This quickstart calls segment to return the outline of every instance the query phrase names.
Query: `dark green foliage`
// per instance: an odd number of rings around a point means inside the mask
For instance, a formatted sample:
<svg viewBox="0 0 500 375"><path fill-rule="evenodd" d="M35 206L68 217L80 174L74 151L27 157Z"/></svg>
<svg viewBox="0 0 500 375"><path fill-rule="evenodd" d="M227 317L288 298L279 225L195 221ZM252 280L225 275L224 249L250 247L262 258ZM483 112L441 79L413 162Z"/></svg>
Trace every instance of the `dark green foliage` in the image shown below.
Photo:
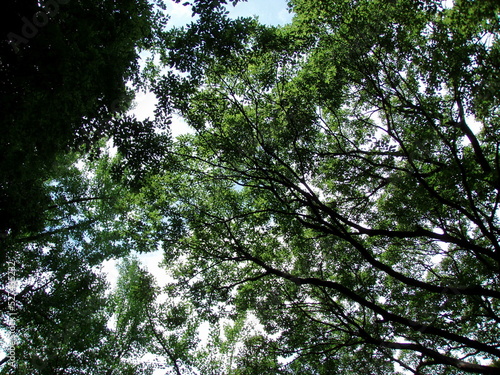
<svg viewBox="0 0 500 375"><path fill-rule="evenodd" d="M117 140L130 139L129 143L119 145L128 160L137 157L136 144L152 140L152 123L138 124L135 128L123 126L125 122L136 124L136 119L121 119L133 97L132 90L126 86L127 82L140 82L140 73L138 64L139 50L153 47L167 18L160 19L160 10L147 1L10 1L4 2L0 18L0 260L0 305L2 331L13 325L8 316L13 314L19 342L15 347L18 356L14 364L19 374L92 373L107 373L112 366L109 353L100 353L100 344L110 335L106 327L109 315L103 310L108 303L105 294L107 286L96 268L105 260L126 255L133 249L151 250L151 245L137 245L140 234L135 228L137 220L132 220L129 214L133 201L127 198L128 191L112 182L107 155L96 161L104 141L115 135ZM136 373L135 367L121 362L119 355L115 360L117 372ZM90 151L90 162L85 166L77 160ZM133 222L136 239L125 237ZM3 373L9 373L10 364L2 367ZM9 273L9 267L15 269L15 274ZM14 281L19 287L11 290Z"/></svg>
<svg viewBox="0 0 500 375"><path fill-rule="evenodd" d="M159 25L155 25L151 7L147 1L123 1L118 3L111 1L10 1L4 2L0 24L0 104L0 148L1 152L0 163L0 232L4 236L8 233L14 234L26 229L39 229L43 222L41 215L47 200L42 190L43 181L50 175L56 156L69 150L90 149L103 137L110 137L119 125L113 121L113 117L127 109L131 99L131 94L124 84L138 75L138 48L147 47L153 43Z"/></svg>

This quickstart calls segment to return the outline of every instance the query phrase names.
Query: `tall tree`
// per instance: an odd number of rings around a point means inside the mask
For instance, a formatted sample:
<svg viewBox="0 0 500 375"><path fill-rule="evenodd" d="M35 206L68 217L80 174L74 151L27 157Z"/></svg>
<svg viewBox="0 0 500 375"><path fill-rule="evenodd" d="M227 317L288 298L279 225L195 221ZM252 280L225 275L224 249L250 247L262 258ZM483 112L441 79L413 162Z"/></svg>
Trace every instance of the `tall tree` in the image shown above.
<svg viewBox="0 0 500 375"><path fill-rule="evenodd" d="M141 122L121 115L129 106L133 95L126 82L139 83L139 51L152 47L167 18L160 18L162 2L134 1L23 1L11 0L4 4L0 25L0 130L2 134L0 142L0 313L2 330L11 328L14 321L19 343L13 347L18 355L16 359L1 358L2 370L8 372L12 365L20 373L59 373L70 371L80 373L99 360L96 351L99 341L105 333L106 316L99 305L107 301L104 297L105 283L95 270L103 260L126 255L134 248L143 251L151 247L138 225L140 215L130 215L134 196L111 180L110 165L118 172L132 160L139 145L150 140L155 131L150 121ZM77 160L92 151L91 162L103 145L102 138L115 137L118 146L124 155L119 163L111 163L105 157L82 170L77 167ZM135 230L125 235L132 222ZM81 332L74 332L80 326L85 327Z"/></svg>
<svg viewBox="0 0 500 375"><path fill-rule="evenodd" d="M65 0L27 1L9 0L4 4L0 24L0 131L2 135L0 142L0 233L2 237L43 226L42 214L47 200L42 187L57 156L69 150L89 149L104 136L109 137L120 127L113 119L115 115L124 111L129 106L132 94L125 84L130 80L138 80L138 50L151 47L163 25L164 20L148 1L69 1Z"/></svg>
<svg viewBox="0 0 500 375"><path fill-rule="evenodd" d="M8 363L0 369L1 374L130 374L153 374L153 365L143 362L141 357L147 352L151 339L148 328L150 324L145 314L150 312L155 290L150 276L139 268L136 259L126 259L119 265L120 271L116 288L110 291L110 286L105 280L105 275L89 267L77 258L72 260L62 259L58 272L64 276L46 274L43 287L32 288L20 297L16 319L15 363ZM29 313L22 309L29 299ZM71 263L76 269L68 269Z"/></svg>
<svg viewBox="0 0 500 375"><path fill-rule="evenodd" d="M264 28L249 20L225 21L194 36L195 26L173 32L186 43L195 42L197 49L185 50L179 38L172 41L167 62L185 73L177 76L172 73L156 83L162 111L181 113L196 132L179 138L165 162L168 172L153 178L149 195L170 227L164 242L167 268L174 269L185 294L207 320L253 313L264 328L264 338L249 340L238 361L247 373L262 373L262 369L245 360L243 353L262 351L281 358L279 367L268 372L311 374L334 373L384 374L405 371L415 374L499 373L499 309L500 233L498 207L500 201L499 42L499 7L496 1L409 1L291 0L291 6L296 15L292 24L281 28ZM221 48L227 36L233 43L228 50ZM243 34L236 44L230 35ZM216 34L221 36L216 43L209 43Z"/></svg>

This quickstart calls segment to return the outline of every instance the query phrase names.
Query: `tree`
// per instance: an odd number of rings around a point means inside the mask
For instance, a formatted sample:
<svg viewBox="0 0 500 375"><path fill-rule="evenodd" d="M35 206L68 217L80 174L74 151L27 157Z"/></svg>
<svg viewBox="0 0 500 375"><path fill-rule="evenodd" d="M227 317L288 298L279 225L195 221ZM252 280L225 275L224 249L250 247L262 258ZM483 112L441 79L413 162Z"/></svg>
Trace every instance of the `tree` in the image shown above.
<svg viewBox="0 0 500 375"><path fill-rule="evenodd" d="M125 111L131 103L132 93L126 86L127 81L139 81L138 50L152 47L164 23L160 15L148 1L107 1L29 0L25 1L9 0L5 5L0 24L2 38L0 42L0 98L2 109L0 116L1 149L0 168L0 231L2 238L27 230L40 229L43 225L42 214L47 198L43 193L42 185L50 176L51 168L59 155L69 151L91 150L104 137L109 137L121 127L114 118Z"/></svg>
<svg viewBox="0 0 500 375"><path fill-rule="evenodd" d="M0 130L2 134L0 141L0 310L2 334L14 320L19 342L15 347L17 361L1 358L2 370L7 373L13 363L19 373L90 373L101 359L96 351L103 336L107 317L103 312L105 282L95 269L105 260L126 255L134 248L141 252L151 248L144 231L139 229L140 215L130 215L134 195L111 179L111 163L116 176L136 155L135 150L144 142L150 142L155 131L151 121L140 122L122 114L129 108L133 95L128 82L140 87L139 51L152 48L167 19L161 12L162 2L134 1L23 1L11 0L4 4L0 25L2 37L0 41ZM123 154L120 162L109 162L106 154L99 159L99 153L107 139L113 136ZM79 158L87 158L87 169L83 171L76 167ZM154 155L155 148L150 147L148 156ZM132 222L135 230L126 235ZM18 284L19 288L9 289L9 284ZM152 143L161 141L164 137L159 135Z"/></svg>
<svg viewBox="0 0 500 375"><path fill-rule="evenodd" d="M20 309L16 320L17 325L16 362L14 366L4 366L0 373L33 374L152 374L153 368L149 363L142 363L141 358L148 348L148 343L151 339L147 330L148 321L145 316L146 312L151 306L155 291L151 284L151 276L138 268L137 261L126 258L120 265L120 275L115 289L109 292L109 285L105 280L105 275L88 268L82 261L75 260L71 263L66 258L62 261L64 265L75 264L79 271L59 268L59 272L66 272L65 277L47 281L43 286L51 291L31 288L29 292L31 315ZM27 297L23 295L20 302L24 304Z"/></svg>
<svg viewBox="0 0 500 375"><path fill-rule="evenodd" d="M12 363L18 373L100 373L112 371L124 373L144 373L145 369L125 361L129 348L120 345L144 346L144 342L137 343L133 330L110 333L106 326L113 305L121 305L104 295L106 284L96 269L104 260L126 256L132 251L143 252L157 248L152 238L155 228L141 214L155 215L153 210L135 205L136 197L132 191L137 190L145 176L155 168L153 162L168 144L168 133L156 134L161 127L151 120L141 121L122 114L129 108L133 95L128 83L140 88L145 74L139 70L138 59L140 50L154 49L167 19L161 11L164 7L161 1L21 1L11 0L2 13L0 49L0 94L2 109L0 116L0 175L0 335L14 323L19 342L13 346L17 355L15 363L9 356L0 358L1 373L10 373ZM100 154L105 142L112 138L121 156L112 161ZM116 334L114 345L100 351L100 346Z"/></svg>
<svg viewBox="0 0 500 375"><path fill-rule="evenodd" d="M136 205L137 196L112 178L111 169L118 161L103 155L96 162L77 165L79 154L70 154L58 158L57 168L53 168L52 179L44 184L44 192L51 200L43 212L45 227L42 231L24 232L22 236L10 237L4 240L7 245L4 251L6 261L0 263L0 335L14 327L13 344L16 358L1 358L3 366L0 372L7 375L12 368L20 374L104 373L110 370L126 373L146 373L142 364L129 362L130 347L145 349L146 345L135 336L134 330L128 331L120 325L119 330L110 330L107 325L112 316L127 308L136 309L128 299L109 297L109 286L99 268L105 260L127 257L132 251L145 252L156 249L156 243L152 239L154 228L145 223L143 210ZM8 352L9 347L3 346L3 351ZM121 278L132 277L127 274Z"/></svg>
<svg viewBox="0 0 500 375"><path fill-rule="evenodd" d="M404 371L416 374L500 373L494 364L499 358L499 245L500 160L498 68L499 64L499 5L495 2L456 1L452 4L433 1L406 1L291 0L294 23L280 28L265 28L249 20L225 21L225 28L199 33L194 52L187 51L171 41L168 63L185 72L181 75L170 74L155 84L163 111L181 113L196 133L178 138L165 160L166 173L152 178L148 197L154 202L170 227L164 243L167 268L174 271L185 294L205 319L234 318L252 312L264 327L263 340L251 339L243 353L258 341L271 355L281 356L281 368L269 372L310 374L337 373L389 374ZM245 30L237 45L226 51L208 42L213 35L230 35L237 30ZM173 35L190 44L192 27ZM249 366L240 373L262 373L260 368Z"/></svg>

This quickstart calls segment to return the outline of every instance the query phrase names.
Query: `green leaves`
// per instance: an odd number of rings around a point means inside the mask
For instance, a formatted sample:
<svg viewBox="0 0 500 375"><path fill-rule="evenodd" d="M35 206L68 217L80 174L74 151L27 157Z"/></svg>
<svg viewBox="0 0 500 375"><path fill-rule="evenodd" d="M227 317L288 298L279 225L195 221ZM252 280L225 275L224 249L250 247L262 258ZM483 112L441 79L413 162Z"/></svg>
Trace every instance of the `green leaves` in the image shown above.
<svg viewBox="0 0 500 375"><path fill-rule="evenodd" d="M28 1L22 4L14 1L2 15L2 35L28 32L23 21L36 15L45 15L47 22L39 24L26 42L14 48L3 36L0 45L2 64L0 71L0 80L4 83L0 91L2 106L0 121L2 158L0 162L1 179L0 192L1 232L14 234L42 225L37 219L41 214L40 209L47 197L43 195L43 183L55 173L52 169L58 158L70 151L95 150L99 148L101 139L125 131L115 121L117 114L124 113L130 104L132 92L125 86L128 80L138 81L139 72L137 48L142 48L156 39L161 27L153 6L144 1L125 1L118 4L111 1L63 2L52 1L45 3L34 1ZM48 18L45 7L55 7Z"/></svg>
<svg viewBox="0 0 500 375"><path fill-rule="evenodd" d="M85 173L72 166L76 158L62 158L48 182L44 174L33 176L41 188L32 191L39 210L17 222L10 218L7 256L20 256L23 288L19 301L23 340L18 349L29 358L29 344L45 345L35 362L23 361L26 371L43 362L48 370L105 366L128 374L143 371L136 363L146 352L161 357L173 373L278 374L358 373L383 374L409 372L417 374L494 373L498 351L499 196L498 137L498 6L492 2L377 1L293 0L294 21L285 27L264 27L252 19L229 19L221 1L196 1L191 4L199 18L187 27L144 37L145 46L157 41L162 63L175 69L161 77L149 74L159 102L155 120L140 122L126 117L100 122L112 96L128 101L124 90L111 88L96 99L98 107L79 130L90 130L89 145L103 135L113 135L119 153L115 159L95 154ZM133 258L122 261L117 289L106 295L104 280L91 269L106 258L159 249L165 251L163 266L170 280L162 291ZM90 328L84 338L70 326L68 317L80 306L96 306L102 302L108 307L77 318ZM182 116L194 132L172 140L167 129L173 114ZM129 38L111 45L109 53L131 57ZM68 338L53 345L47 342L49 330L44 318ZM117 27L104 34L119 37L121 13L116 15ZM101 73L114 81L118 71L110 67ZM200 327L210 326L208 339L200 341ZM92 62L108 61L106 56L94 51ZM19 149L13 136L11 162ZM80 25L92 38L91 22ZM5 184L7 203L14 188ZM93 79L83 81L84 95Z"/></svg>
<svg viewBox="0 0 500 375"><path fill-rule="evenodd" d="M183 94L157 88L163 108L182 114L197 132L173 144L172 152L179 166L162 180L170 193L171 211L184 228L165 251L172 261L181 253L183 261L169 266L182 279L181 288L200 310L213 318L215 304L225 303L220 318L235 305L237 314L254 313L263 326L262 341L255 337L248 341L249 352L257 341L293 359L279 367L271 355L261 360L274 372L320 373L335 368L337 372L392 373L394 362L415 373L450 368L489 373L490 367L475 365L474 350L497 357L495 325L488 330L486 342L475 334L477 327L499 318L487 301L497 298L498 242L496 204L499 192L493 176L498 173L493 150L498 147L492 123L479 120L483 130L474 131L468 114L479 113L475 103L475 76L494 71L494 64L480 66L495 50L495 46L478 43L482 32L492 33L490 16L471 5L457 4L448 9L431 2L333 1L291 1L296 16L292 25L281 28L255 28L229 58L216 47L202 42L208 56L181 78L167 77L175 89L186 88ZM359 368L351 364L355 358L365 364L370 357L378 366ZM456 16L470 6L476 16Z"/></svg>

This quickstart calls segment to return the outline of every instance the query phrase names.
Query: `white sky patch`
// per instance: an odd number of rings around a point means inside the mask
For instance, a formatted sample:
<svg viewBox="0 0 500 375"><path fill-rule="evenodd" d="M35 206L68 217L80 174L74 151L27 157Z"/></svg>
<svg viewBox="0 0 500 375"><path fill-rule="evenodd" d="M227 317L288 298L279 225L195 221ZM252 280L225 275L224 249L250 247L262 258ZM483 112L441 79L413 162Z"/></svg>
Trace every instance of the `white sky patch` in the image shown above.
<svg viewBox="0 0 500 375"><path fill-rule="evenodd" d="M441 6L445 9L451 9L455 4L455 0L442 0L441 2Z"/></svg>
<svg viewBox="0 0 500 375"><path fill-rule="evenodd" d="M170 126L172 134L172 137L175 138L181 135L185 134L194 133L194 129L193 129L185 122L183 118L177 115L173 115L172 118L172 122Z"/></svg>
<svg viewBox="0 0 500 375"><path fill-rule="evenodd" d="M198 332L200 340L200 344L201 346L205 346L208 344L209 340L210 328L210 323L207 321L203 321L198 328Z"/></svg>
<svg viewBox="0 0 500 375"><path fill-rule="evenodd" d="M118 276L119 276L119 273L117 268L118 260L114 259L109 259L111 260L107 260L102 263L102 272L107 275L107 280L110 284L110 286L112 289L116 288Z"/></svg>
<svg viewBox="0 0 500 375"><path fill-rule="evenodd" d="M192 9L190 6L186 6L182 5L183 1L180 3L175 3L172 1L167 2L167 13L170 17L168 22L168 26L173 27L181 27L193 21L192 14Z"/></svg>
<svg viewBox="0 0 500 375"><path fill-rule="evenodd" d="M168 276L165 270L158 265L163 259L163 249L159 248L157 251L149 253L137 254L136 255L139 260L149 273L150 273L155 277L157 285L163 288L166 284L175 281L169 276Z"/></svg>
<svg viewBox="0 0 500 375"><path fill-rule="evenodd" d="M280 0L251 0L248 2L240 2L234 7L231 5L226 6L230 13L230 16L234 18L241 17L248 17L257 16L261 24L271 25L286 24L291 22L293 15L288 10L286 1Z"/></svg>
<svg viewBox="0 0 500 375"><path fill-rule="evenodd" d="M137 119L141 121L154 117L154 111L158 102L158 100L153 92L147 91L149 92L140 92L136 93L136 96L134 102L134 108L129 113L134 114Z"/></svg>

